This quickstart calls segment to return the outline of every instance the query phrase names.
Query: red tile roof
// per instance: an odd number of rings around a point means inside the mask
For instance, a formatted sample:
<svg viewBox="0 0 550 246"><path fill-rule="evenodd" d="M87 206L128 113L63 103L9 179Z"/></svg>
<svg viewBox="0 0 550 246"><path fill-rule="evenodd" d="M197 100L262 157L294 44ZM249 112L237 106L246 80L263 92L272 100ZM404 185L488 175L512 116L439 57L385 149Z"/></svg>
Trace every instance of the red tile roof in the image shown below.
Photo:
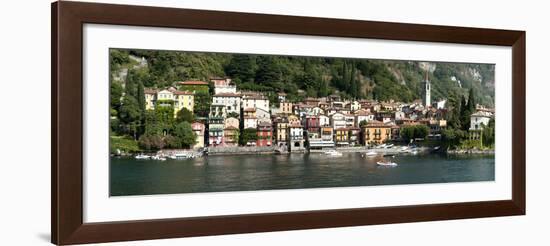
<svg viewBox="0 0 550 246"><path fill-rule="evenodd" d="M241 95L237 93L217 93L219 94L215 94L214 97L240 97Z"/></svg>
<svg viewBox="0 0 550 246"><path fill-rule="evenodd" d="M207 85L210 83L203 81L184 81L182 82L178 82L178 84L183 85Z"/></svg>

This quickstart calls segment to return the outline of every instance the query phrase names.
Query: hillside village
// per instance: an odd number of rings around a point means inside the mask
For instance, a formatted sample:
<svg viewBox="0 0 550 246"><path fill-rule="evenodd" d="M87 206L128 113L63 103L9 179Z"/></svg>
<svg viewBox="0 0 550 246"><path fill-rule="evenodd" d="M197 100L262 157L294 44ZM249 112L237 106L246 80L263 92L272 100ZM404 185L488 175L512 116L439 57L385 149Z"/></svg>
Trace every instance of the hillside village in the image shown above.
<svg viewBox="0 0 550 246"><path fill-rule="evenodd" d="M380 145L389 142L399 142L405 144L415 141L431 140L436 141L443 141L446 136L443 131L449 126L449 108L446 100L431 101L431 85L427 74L422 86L422 98L409 103L393 101L380 101L363 99L357 100L344 99L337 95L330 95L326 97L308 97L301 101L291 101L283 91L277 94L277 103L270 105L270 100L262 92L242 90L229 77L213 78L208 81L195 80L178 82L166 88L143 88L145 109L150 112L163 108L171 108L175 119L184 111L195 115L190 122L194 140L192 144L181 147L197 149L210 148L224 148L240 146L272 147L282 151L303 152L308 150ZM494 118L494 110L477 104L474 111L469 113L467 135L461 138L471 141L480 141L483 136L482 131ZM196 111L206 105L198 105L195 97L213 90L207 114L198 115ZM150 149L161 148L164 146L145 145L140 141L141 148Z"/></svg>

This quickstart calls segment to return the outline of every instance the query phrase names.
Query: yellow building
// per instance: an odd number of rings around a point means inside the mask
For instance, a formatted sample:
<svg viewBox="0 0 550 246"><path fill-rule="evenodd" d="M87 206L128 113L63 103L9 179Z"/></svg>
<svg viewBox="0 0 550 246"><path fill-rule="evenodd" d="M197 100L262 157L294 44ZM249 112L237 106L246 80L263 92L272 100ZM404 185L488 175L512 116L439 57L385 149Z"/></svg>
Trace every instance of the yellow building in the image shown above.
<svg viewBox="0 0 550 246"><path fill-rule="evenodd" d="M176 116L178 112L184 108L185 108L191 112L194 112L194 95L192 92L182 91L174 91L174 112Z"/></svg>
<svg viewBox="0 0 550 246"><path fill-rule="evenodd" d="M176 117L178 112L184 108L188 109L189 111L193 112L194 108L194 95L192 92L175 90L175 88L171 88L163 90L144 89L145 99L145 104L146 110L153 110L158 101L165 102L169 102L171 103L161 105L173 105L174 109L174 117Z"/></svg>
<svg viewBox="0 0 550 246"><path fill-rule="evenodd" d="M347 128L339 128L335 130L335 141L337 146L345 146L349 145L349 129Z"/></svg>
<svg viewBox="0 0 550 246"><path fill-rule="evenodd" d="M379 121L370 121L369 123L361 127L362 135L362 143L366 145L373 144L381 144L391 139L391 125L387 125Z"/></svg>
<svg viewBox="0 0 550 246"><path fill-rule="evenodd" d="M290 102L280 102L279 105L279 113L282 114L288 115L293 113L293 104Z"/></svg>

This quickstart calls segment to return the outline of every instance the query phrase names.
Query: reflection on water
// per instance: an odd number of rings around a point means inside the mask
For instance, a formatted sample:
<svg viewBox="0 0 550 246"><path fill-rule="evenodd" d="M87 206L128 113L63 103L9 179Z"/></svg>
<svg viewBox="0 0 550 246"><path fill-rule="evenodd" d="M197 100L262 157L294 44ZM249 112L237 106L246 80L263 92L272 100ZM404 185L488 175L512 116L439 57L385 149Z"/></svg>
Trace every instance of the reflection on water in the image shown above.
<svg viewBox="0 0 550 246"><path fill-rule="evenodd" d="M381 157L363 157L358 153L345 153L339 157L329 157L323 154L311 154L211 156L194 159L158 161L152 160L137 160L130 158L111 158L110 177L110 192L111 196L128 195L163 194L205 192L240 191L278 189L291 189L383 185L483 181L494 181L494 156L453 156L439 155L397 156L391 160L398 163L398 167L382 167L375 164Z"/></svg>

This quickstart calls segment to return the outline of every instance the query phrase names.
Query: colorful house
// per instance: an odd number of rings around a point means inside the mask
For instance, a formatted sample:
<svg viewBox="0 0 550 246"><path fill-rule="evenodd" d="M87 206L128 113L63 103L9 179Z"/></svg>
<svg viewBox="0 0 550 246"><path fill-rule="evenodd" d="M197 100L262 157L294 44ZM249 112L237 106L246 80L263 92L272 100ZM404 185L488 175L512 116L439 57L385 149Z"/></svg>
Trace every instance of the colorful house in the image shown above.
<svg viewBox="0 0 550 246"><path fill-rule="evenodd" d="M313 116L306 116L305 122L305 126L309 136L313 138L317 138L320 137L320 120L319 116L311 115Z"/></svg>
<svg viewBox="0 0 550 246"><path fill-rule="evenodd" d="M368 145L377 144L381 144L391 139L391 130L392 132L391 126L383 123L379 121L372 121L367 124L361 127L362 137L362 144Z"/></svg>
<svg viewBox="0 0 550 246"><path fill-rule="evenodd" d="M235 94L237 88L235 83L229 78L212 78L209 80L213 83L214 87L214 93L217 94L227 93L231 94Z"/></svg>
<svg viewBox="0 0 550 246"><path fill-rule="evenodd" d="M204 146L205 130L205 126L203 123L197 122L195 122L191 124L193 132L195 133L196 137L196 142L193 148L196 149L206 147Z"/></svg>
<svg viewBox="0 0 550 246"><path fill-rule="evenodd" d="M349 137L349 146L356 146L360 144L360 133L361 131L359 127L349 127L348 135Z"/></svg>
<svg viewBox="0 0 550 246"><path fill-rule="evenodd" d="M224 136L225 122L226 113L225 109L225 105L214 105L214 104L210 106L210 111L208 119L209 128L209 133L208 137L209 141L209 146L215 147L218 146L223 146L225 142Z"/></svg>
<svg viewBox="0 0 550 246"><path fill-rule="evenodd" d="M275 134L274 132L275 140L276 142L279 147L287 146L288 126L289 125L288 120L286 117L277 117L274 121L274 126Z"/></svg>
<svg viewBox="0 0 550 246"><path fill-rule="evenodd" d="M345 128L338 128L333 131L335 131L335 135L334 137L336 146L342 147L343 146L349 146L349 129L344 127Z"/></svg>
<svg viewBox="0 0 550 246"><path fill-rule="evenodd" d="M225 146L237 146L238 144L239 130L239 120L233 117L229 117L225 119L224 124L224 140Z"/></svg>
<svg viewBox="0 0 550 246"><path fill-rule="evenodd" d="M243 111L243 124L245 129L248 128L257 128L257 123L256 110L253 108L245 108Z"/></svg>
<svg viewBox="0 0 550 246"><path fill-rule="evenodd" d="M241 95L237 93L218 93L212 96L212 103L215 104L220 104L225 105L227 114L228 113L233 113L240 114L241 106Z"/></svg>
<svg viewBox="0 0 550 246"><path fill-rule="evenodd" d="M290 102L280 102L279 105L279 113L281 114L288 115L293 113L293 104Z"/></svg>
<svg viewBox="0 0 550 246"><path fill-rule="evenodd" d="M303 127L300 123L295 121L296 120L290 121L290 118L289 120L289 134L288 138L289 144L288 144L290 153L291 152L301 152L305 150L304 140Z"/></svg>
<svg viewBox="0 0 550 246"><path fill-rule="evenodd" d="M261 146L259 147L266 146L272 146L272 126L269 122L263 121L262 121L258 123L257 133L257 137L256 146Z"/></svg>
<svg viewBox="0 0 550 246"><path fill-rule="evenodd" d="M153 110L157 105L162 106L168 106L174 108L174 117L176 117L178 112L184 108L185 108L191 112L193 112L194 108L194 93L187 91L179 91L172 87L163 90L147 89L144 90L145 98L145 106L146 110Z"/></svg>

